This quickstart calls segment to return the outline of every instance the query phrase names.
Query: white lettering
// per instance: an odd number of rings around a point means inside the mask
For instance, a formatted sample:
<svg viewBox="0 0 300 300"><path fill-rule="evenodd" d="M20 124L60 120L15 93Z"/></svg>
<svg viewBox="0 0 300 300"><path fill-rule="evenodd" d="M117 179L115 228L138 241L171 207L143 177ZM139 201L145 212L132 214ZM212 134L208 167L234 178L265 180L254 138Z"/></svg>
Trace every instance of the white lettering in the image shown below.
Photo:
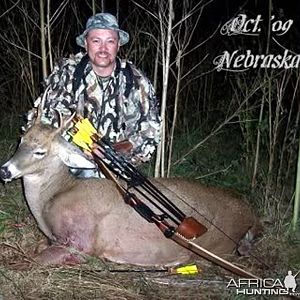
<svg viewBox="0 0 300 300"><path fill-rule="evenodd" d="M262 21L261 15L258 15L255 19L249 18L251 19L247 19L247 15L243 14L239 14L238 16L228 21L221 27L220 32L223 35L228 35L228 36L241 34L239 35L257 35L259 34L257 33L261 31L261 29L258 24Z"/></svg>
<svg viewBox="0 0 300 300"><path fill-rule="evenodd" d="M238 286L234 279L231 279L227 285L226 287L228 288L229 287L234 287L238 288Z"/></svg>
<svg viewBox="0 0 300 300"><path fill-rule="evenodd" d="M227 285L227 288L235 288L235 291L237 295L241 294L246 295L287 295L289 294L289 290L284 286L282 282L279 278L273 279L272 278L256 279L252 278L252 279L241 278L236 281L232 278Z"/></svg>
<svg viewBox="0 0 300 300"><path fill-rule="evenodd" d="M294 68L298 68L300 63L300 55L295 55L289 54L289 50L286 49L282 55L278 54L278 55L271 54L265 55L264 54L258 55L251 54L251 50L247 49L245 54L239 54L237 49L232 53L225 51L214 59L213 63L216 67L217 71L225 70L230 71L243 71L247 70L251 68L259 68L257 67L266 68L282 68L287 69Z"/></svg>
<svg viewBox="0 0 300 300"><path fill-rule="evenodd" d="M275 32L278 36L283 35L288 32L291 27L293 23L293 20L290 19L285 22L280 21L282 20L277 20L273 22L272 23L272 32ZM271 21L275 19L275 18L274 14L271 18Z"/></svg>

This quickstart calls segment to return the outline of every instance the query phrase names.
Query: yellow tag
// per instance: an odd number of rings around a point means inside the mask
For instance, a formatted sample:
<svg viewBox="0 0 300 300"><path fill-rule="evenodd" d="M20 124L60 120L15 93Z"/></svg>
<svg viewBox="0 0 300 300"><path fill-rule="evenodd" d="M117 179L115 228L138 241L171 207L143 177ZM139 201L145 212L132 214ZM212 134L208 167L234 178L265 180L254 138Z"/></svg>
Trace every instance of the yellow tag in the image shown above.
<svg viewBox="0 0 300 300"><path fill-rule="evenodd" d="M175 274L188 275L194 275L199 273L199 271L196 265L187 265L189 266L185 266L177 268L171 269L171 273Z"/></svg>

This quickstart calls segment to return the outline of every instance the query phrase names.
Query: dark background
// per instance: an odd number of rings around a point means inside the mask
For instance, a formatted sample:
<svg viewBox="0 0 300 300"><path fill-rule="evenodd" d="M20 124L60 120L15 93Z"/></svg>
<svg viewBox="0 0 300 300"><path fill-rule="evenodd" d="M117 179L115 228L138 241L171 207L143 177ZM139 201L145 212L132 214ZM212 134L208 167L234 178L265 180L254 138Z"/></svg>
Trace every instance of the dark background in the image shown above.
<svg viewBox="0 0 300 300"><path fill-rule="evenodd" d="M299 33L300 4L298 0L284 1L231 1L227 0L201 1L174 1L174 24L183 19L182 26L173 27L174 39L172 43L170 73L167 94L166 121L166 145L167 153L172 149L170 164L171 175L192 177L207 183L229 187L253 197L253 201L263 213L277 218L279 213L287 211L286 217L292 213L291 199L294 191L299 133L299 72L297 68L286 69L257 68L242 72L216 71L212 60L226 50L230 53L237 49L242 53L249 49L255 54L282 54L285 48L295 55L300 52ZM17 1L4 0L1 5L0 20L1 31L0 36L1 51L0 62L0 109L2 140L8 140L19 135L19 128L24 122L24 113L32 107L34 101L43 90L40 24L40 2L23 0ZM166 23L168 16L168 1L95 1L97 13L103 11L117 14L122 28L130 33L131 39L128 45L121 48L120 55L131 60L146 73L151 80L155 79L155 61L158 52L158 64L157 79L155 83L158 97L162 99L163 81L161 28L157 17L159 12ZM60 56L67 56L82 50L75 44L75 37L83 31L88 17L92 15L92 1L51 1L49 14L51 18L51 47L46 43L48 74L51 68L50 52L54 63ZM257 37L237 35L233 36L224 36L220 34L220 27L230 19L242 13L249 18L255 18L260 14L264 20L261 25L262 31ZM273 32L268 39L268 15L275 15L277 19L285 21L291 18L294 22L290 30L282 36L276 37L281 47L272 40ZM178 81L178 65L176 65L180 46L187 37L191 39L185 50L185 54L181 61L181 74L175 131L174 144L170 144L171 131L175 108L176 88ZM45 0L44 11L46 21L48 9Z"/></svg>

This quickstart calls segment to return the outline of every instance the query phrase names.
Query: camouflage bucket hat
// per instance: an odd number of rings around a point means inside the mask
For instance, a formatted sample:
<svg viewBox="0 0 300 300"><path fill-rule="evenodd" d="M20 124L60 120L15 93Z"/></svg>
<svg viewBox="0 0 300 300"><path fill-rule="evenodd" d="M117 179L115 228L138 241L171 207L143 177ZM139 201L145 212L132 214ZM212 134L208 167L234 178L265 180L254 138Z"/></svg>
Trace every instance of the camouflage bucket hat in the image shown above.
<svg viewBox="0 0 300 300"><path fill-rule="evenodd" d="M108 29L118 31L121 46L125 44L129 41L129 34L126 32L120 29L116 18L112 15L108 13L99 13L89 18L86 24L86 28L84 32L76 38L76 42L79 46L84 47L85 45L85 39L89 31L93 29Z"/></svg>

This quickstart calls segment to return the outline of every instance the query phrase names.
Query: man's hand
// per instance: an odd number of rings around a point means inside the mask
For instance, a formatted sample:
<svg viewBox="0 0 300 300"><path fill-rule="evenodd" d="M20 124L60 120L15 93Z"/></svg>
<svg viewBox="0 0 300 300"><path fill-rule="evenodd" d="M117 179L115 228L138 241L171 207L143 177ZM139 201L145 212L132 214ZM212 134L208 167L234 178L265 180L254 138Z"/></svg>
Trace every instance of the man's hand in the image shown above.
<svg viewBox="0 0 300 300"><path fill-rule="evenodd" d="M112 145L113 149L117 152L119 152L126 155L127 154L129 154L133 147L133 146L128 140L124 140L116 143ZM103 158L104 158L103 151L105 151L101 146L96 143L93 143L91 147L93 153L97 155L98 157ZM93 159L92 153L89 151L84 151L84 152L89 158Z"/></svg>
<svg viewBox="0 0 300 300"><path fill-rule="evenodd" d="M129 154L133 147L133 146L128 140L124 140L119 142L118 142L114 144L113 145L114 150L121 153L125 154Z"/></svg>

